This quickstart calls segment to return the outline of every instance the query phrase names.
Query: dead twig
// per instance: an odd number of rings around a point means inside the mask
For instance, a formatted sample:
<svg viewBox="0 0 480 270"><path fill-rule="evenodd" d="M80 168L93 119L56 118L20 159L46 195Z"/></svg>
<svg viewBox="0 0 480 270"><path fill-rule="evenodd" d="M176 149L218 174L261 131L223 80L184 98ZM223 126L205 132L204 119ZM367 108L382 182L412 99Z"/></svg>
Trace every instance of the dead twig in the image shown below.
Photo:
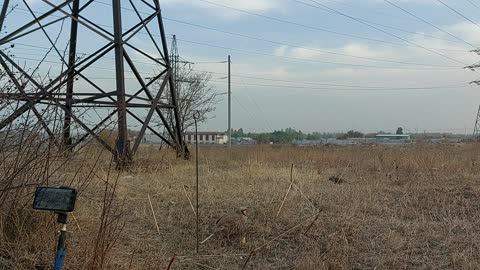
<svg viewBox="0 0 480 270"><path fill-rule="evenodd" d="M255 252L256 251L252 251L246 260L242 268L242 270L244 270L247 266L253 256Z"/></svg>
<svg viewBox="0 0 480 270"><path fill-rule="evenodd" d="M187 256L189 255L181 256L177 256L176 258L184 260L188 260L198 258L210 258L227 257L225 258L232 257L241 257L249 255L247 254L206 254L204 255L195 255Z"/></svg>
<svg viewBox="0 0 480 270"><path fill-rule="evenodd" d="M150 206L152 212L156 227L158 233L160 236L160 232L158 224L154 210L149 194L147 194Z"/></svg>
<svg viewBox="0 0 480 270"><path fill-rule="evenodd" d="M81 232L82 232L81 228L77 219L73 213L71 213L71 215L80 233Z"/></svg>
<svg viewBox="0 0 480 270"><path fill-rule="evenodd" d="M308 221L315 217L316 216L313 216L300 223L296 225L284 232L280 234L274 238L268 241L259 247L255 248L254 251L255 253L262 249L271 243L277 240L281 237L289 233L294 230L303 225Z"/></svg>
<svg viewBox="0 0 480 270"><path fill-rule="evenodd" d="M312 227L314 224L318 219L319 218L319 214L317 214L315 218L307 228L304 233L304 235L306 235Z"/></svg>
<svg viewBox="0 0 480 270"><path fill-rule="evenodd" d="M136 249L134 249L131 255L128 269L130 270L132 266L135 253L136 253Z"/></svg>
<svg viewBox="0 0 480 270"><path fill-rule="evenodd" d="M172 265L173 265L174 261L175 261L176 255L174 255L171 259L166 270L170 270Z"/></svg>
<svg viewBox="0 0 480 270"><path fill-rule="evenodd" d="M248 263L255 254L259 251L273 242L277 240L283 236L291 232L305 224L313 218L314 218L318 217L318 213L317 215L313 216L294 226L275 237L268 241L262 245L256 248L252 251L250 255L247 259L242 269L244 269L247 267Z"/></svg>
<svg viewBox="0 0 480 270"><path fill-rule="evenodd" d="M192 210L195 216L196 216L196 212L192 202L188 195L188 194L185 188L185 185L182 186L182 187L184 191L184 193L187 199L188 200Z"/></svg>
<svg viewBox="0 0 480 270"><path fill-rule="evenodd" d="M290 191L294 183L293 174L293 169L294 165L292 163L291 167L290 176L290 184L288 189L286 193L280 206L276 215L277 218L279 216L282 209Z"/></svg>
<svg viewBox="0 0 480 270"><path fill-rule="evenodd" d="M215 270L219 268L216 268L203 264L196 262L191 262L196 265L204 268L211 269Z"/></svg>

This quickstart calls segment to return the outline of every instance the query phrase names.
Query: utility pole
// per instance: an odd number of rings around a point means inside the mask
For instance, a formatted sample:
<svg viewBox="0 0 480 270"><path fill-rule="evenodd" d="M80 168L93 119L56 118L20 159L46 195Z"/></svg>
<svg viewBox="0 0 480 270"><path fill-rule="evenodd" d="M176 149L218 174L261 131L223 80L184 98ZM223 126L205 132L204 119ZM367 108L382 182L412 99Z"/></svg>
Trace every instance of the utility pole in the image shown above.
<svg viewBox="0 0 480 270"><path fill-rule="evenodd" d="M231 133L232 135L231 126L231 58L229 54L228 56L228 147L231 148L232 142L231 143L232 139Z"/></svg>

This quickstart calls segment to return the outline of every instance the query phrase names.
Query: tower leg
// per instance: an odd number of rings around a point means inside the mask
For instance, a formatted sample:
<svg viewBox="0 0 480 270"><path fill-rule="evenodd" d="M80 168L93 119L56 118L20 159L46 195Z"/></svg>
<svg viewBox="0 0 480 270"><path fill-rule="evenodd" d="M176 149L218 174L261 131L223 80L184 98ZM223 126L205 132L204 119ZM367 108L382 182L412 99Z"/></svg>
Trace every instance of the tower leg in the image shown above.
<svg viewBox="0 0 480 270"><path fill-rule="evenodd" d="M116 82L118 126L118 133L115 150L116 150L116 156L117 166L120 168L125 167L131 160L128 142L127 117L126 112L125 86L124 73L124 60L123 43L122 22L121 17L122 13L121 8L121 0L112 0L114 34L115 52L116 74Z"/></svg>
<svg viewBox="0 0 480 270"><path fill-rule="evenodd" d="M63 145L67 151L71 151L72 141L71 135L72 101L73 96L74 74L74 69L71 69L68 75L66 91L65 109L65 113L63 131ZM72 67L75 65L76 57L77 38L78 28L78 20L71 18L71 25L69 55L68 65L70 69ZM74 0L72 10L72 16L78 19L80 0Z"/></svg>

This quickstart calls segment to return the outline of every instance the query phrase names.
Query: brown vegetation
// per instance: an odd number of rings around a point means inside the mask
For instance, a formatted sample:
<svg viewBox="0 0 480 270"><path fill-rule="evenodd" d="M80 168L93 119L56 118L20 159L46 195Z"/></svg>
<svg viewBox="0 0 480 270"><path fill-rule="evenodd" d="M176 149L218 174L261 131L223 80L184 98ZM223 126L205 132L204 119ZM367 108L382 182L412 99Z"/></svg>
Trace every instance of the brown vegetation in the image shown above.
<svg viewBox="0 0 480 270"><path fill-rule="evenodd" d="M390 147L374 146L327 146L312 148L266 146L235 148L230 152L223 148L201 148L200 159L200 239L207 237L215 220L223 214L244 205L249 208L247 244L242 246L236 240L229 244L214 238L200 246L200 255L195 256L195 216L190 203L195 197L195 162L175 160L174 153L159 152L154 146L143 146L135 164L130 171L120 173L110 170L110 159L106 153L100 154L87 147L80 156L87 155L82 172L95 167L92 174L76 174L74 185L89 177L88 185L82 185L74 220L70 218L67 261L67 269L166 269L175 255L171 269L248 269L477 269L480 264L479 245L480 188L479 145L415 145ZM55 241L55 225L53 215L29 209L31 197L25 196L22 202L25 207L17 206L7 217L4 207L0 221L0 266L14 266L6 269L43 269L38 265L50 265L54 255ZM55 174L56 179L71 179L79 165L70 163ZM290 178L290 164L294 164L292 185ZM99 155L99 163L92 160Z"/></svg>

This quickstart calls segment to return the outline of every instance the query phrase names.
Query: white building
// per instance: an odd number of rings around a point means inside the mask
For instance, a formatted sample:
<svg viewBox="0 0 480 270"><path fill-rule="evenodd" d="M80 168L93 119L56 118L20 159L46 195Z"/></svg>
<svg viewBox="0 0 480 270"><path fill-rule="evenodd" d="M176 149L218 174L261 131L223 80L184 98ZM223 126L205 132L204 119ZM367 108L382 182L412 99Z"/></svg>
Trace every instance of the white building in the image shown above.
<svg viewBox="0 0 480 270"><path fill-rule="evenodd" d="M199 144L224 144L228 143L228 137L227 133L223 132L198 132L198 140ZM195 137L195 133L193 132L185 132L185 141L189 144L193 144L196 142Z"/></svg>
<svg viewBox="0 0 480 270"><path fill-rule="evenodd" d="M379 134L375 136L376 140L376 143L385 144L403 144L410 143L412 142L411 137L409 134Z"/></svg>
<svg viewBox="0 0 480 270"><path fill-rule="evenodd" d="M411 138L412 137L408 134L377 134L376 137L377 139L381 139L398 140L410 140Z"/></svg>

